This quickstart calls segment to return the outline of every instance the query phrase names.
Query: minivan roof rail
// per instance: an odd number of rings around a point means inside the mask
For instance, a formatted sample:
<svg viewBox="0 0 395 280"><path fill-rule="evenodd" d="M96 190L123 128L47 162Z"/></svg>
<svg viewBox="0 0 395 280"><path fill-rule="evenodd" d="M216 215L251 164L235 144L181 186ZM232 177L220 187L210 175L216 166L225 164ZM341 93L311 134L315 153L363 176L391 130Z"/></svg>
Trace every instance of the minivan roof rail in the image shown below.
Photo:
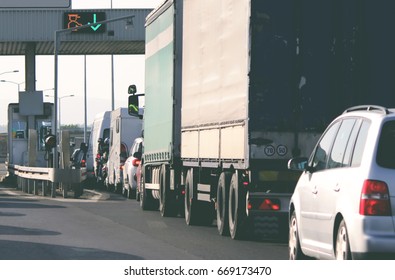
<svg viewBox="0 0 395 280"><path fill-rule="evenodd" d="M351 107L347 109L343 112L343 114L345 113L357 111L379 111L386 114L389 114L389 110L386 108L382 106L374 105L361 105L357 106Z"/></svg>

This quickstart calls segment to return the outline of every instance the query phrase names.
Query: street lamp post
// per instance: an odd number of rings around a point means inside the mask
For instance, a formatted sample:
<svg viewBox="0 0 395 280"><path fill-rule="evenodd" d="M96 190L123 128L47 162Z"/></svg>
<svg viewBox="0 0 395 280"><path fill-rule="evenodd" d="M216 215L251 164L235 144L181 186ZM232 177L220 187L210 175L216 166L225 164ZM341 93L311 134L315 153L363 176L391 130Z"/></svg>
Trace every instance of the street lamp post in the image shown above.
<svg viewBox="0 0 395 280"><path fill-rule="evenodd" d="M71 95L67 95L59 97L58 100L59 107L58 114L59 112L58 123L59 123L58 126L59 131L60 131L61 123L61 100L64 98L70 97L74 97L74 94L69 94ZM44 95L47 97L53 97L55 96L49 95ZM52 89L47 89L50 90L54 90Z"/></svg>
<svg viewBox="0 0 395 280"><path fill-rule="evenodd" d="M20 85L25 83L26 82L21 82L19 83L11 81L5 80L0 80L0 82L9 83L16 84L18 87L18 94L20 91Z"/></svg>
<svg viewBox="0 0 395 280"><path fill-rule="evenodd" d="M58 98L59 100L59 119L58 117L59 121L59 132L61 129L61 100L64 98L70 97L74 97L74 94L69 95L63 96L62 96Z"/></svg>
<svg viewBox="0 0 395 280"><path fill-rule="evenodd" d="M0 75L6 74L9 73L16 73L20 71L18 70L13 70L11 71L7 71L0 73Z"/></svg>

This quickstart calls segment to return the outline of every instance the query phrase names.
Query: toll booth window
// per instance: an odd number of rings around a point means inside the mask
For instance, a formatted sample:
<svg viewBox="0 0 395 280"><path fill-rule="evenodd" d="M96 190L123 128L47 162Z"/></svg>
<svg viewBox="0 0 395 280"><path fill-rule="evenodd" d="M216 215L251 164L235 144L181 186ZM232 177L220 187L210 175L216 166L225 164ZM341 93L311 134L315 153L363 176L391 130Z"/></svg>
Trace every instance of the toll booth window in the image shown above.
<svg viewBox="0 0 395 280"><path fill-rule="evenodd" d="M51 134L52 125L51 121L45 120L40 120L38 121L37 122L38 140L38 149L42 151L46 150L45 149L45 139L47 135Z"/></svg>
<svg viewBox="0 0 395 280"><path fill-rule="evenodd" d="M18 120L14 120L12 123L12 138L17 139L26 139L27 137L27 122L25 121Z"/></svg>

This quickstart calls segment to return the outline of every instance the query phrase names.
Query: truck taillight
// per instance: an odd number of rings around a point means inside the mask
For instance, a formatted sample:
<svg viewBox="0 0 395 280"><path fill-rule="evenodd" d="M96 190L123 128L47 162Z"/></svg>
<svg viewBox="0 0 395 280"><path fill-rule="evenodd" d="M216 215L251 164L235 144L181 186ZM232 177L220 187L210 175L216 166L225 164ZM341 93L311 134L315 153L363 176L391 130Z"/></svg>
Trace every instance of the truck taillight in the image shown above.
<svg viewBox="0 0 395 280"><path fill-rule="evenodd" d="M134 159L133 158L132 165L136 167L140 164L140 160L138 159Z"/></svg>
<svg viewBox="0 0 395 280"><path fill-rule="evenodd" d="M386 183L381 181L371 180L365 180L362 189L360 201L360 205L359 212L361 215L372 216L391 216L391 209L389 195L388 187Z"/></svg>
<svg viewBox="0 0 395 280"><path fill-rule="evenodd" d="M81 164L81 167L86 167L86 160L82 159L81 162L80 166Z"/></svg>
<svg viewBox="0 0 395 280"><path fill-rule="evenodd" d="M248 210L268 210L277 211L281 209L281 204L279 200L277 199L265 198L262 200L255 199L253 200L249 200L247 206Z"/></svg>

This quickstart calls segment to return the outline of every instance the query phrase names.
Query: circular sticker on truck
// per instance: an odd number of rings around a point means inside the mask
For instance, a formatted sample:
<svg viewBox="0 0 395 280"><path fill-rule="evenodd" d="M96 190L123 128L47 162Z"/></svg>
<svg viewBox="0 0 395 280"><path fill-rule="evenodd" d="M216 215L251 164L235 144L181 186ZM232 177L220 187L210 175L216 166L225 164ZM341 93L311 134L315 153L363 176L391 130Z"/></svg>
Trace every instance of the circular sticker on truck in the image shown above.
<svg viewBox="0 0 395 280"><path fill-rule="evenodd" d="M264 153L268 156L272 156L274 155L276 150L275 150L274 146L270 145L267 145L264 150Z"/></svg>
<svg viewBox="0 0 395 280"><path fill-rule="evenodd" d="M287 147L283 145L279 145L278 147L277 145L277 154L280 156L285 156L287 153Z"/></svg>

